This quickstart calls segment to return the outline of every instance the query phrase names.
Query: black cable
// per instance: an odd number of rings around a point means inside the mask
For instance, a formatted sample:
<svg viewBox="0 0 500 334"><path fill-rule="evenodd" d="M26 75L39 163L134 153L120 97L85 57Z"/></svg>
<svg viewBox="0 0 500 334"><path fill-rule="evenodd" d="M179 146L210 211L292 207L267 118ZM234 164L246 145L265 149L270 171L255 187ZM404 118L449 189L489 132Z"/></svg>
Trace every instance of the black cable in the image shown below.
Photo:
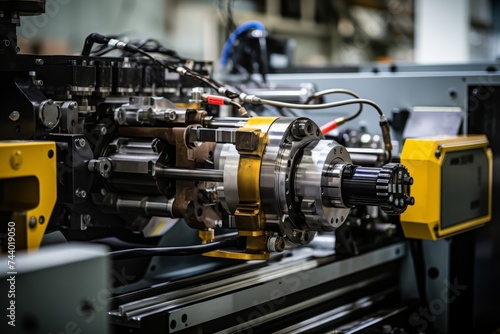
<svg viewBox="0 0 500 334"><path fill-rule="evenodd" d="M107 44L109 40L107 37L96 33L91 33L93 34L88 35L85 40L84 42L84 46L81 53L82 56L89 56L93 46L95 43L102 44Z"/></svg>
<svg viewBox="0 0 500 334"><path fill-rule="evenodd" d="M267 81L267 77L266 76L268 72L269 68L267 58L267 43L266 36L262 36L258 38L259 47L260 59L260 63L259 67L261 76L264 83L268 82Z"/></svg>
<svg viewBox="0 0 500 334"><path fill-rule="evenodd" d="M218 91L220 87L214 83L206 77L199 74L184 67L182 67L183 73L179 74L185 75L203 82L208 85L214 89ZM136 52L141 54L150 59L154 62L172 71L179 72L178 70L179 66L167 63L154 57L147 52L141 49L137 48Z"/></svg>
<svg viewBox="0 0 500 334"><path fill-rule="evenodd" d="M149 52L142 49L136 45L113 39L107 37L96 33L92 33L86 38L83 50L82 51L82 55L89 55L94 44L95 43L108 45L113 48L117 48L132 53L138 53L150 59L154 62L166 68L176 72L182 75L185 75L204 83L218 92L221 93L221 91L228 97L232 99L237 98L238 94L225 87L221 84L209 77L202 75L187 68L167 63L152 56Z"/></svg>
<svg viewBox="0 0 500 334"><path fill-rule="evenodd" d="M352 99L339 101L335 102L316 104L305 104L289 103L263 99L256 97L251 97L249 101L244 101L256 104L262 104L275 106L280 107L300 109L310 110L321 109L333 108L347 105L356 104L366 104L371 106L377 111L380 116L384 116L383 112L379 106L374 102L370 100L364 99Z"/></svg>
<svg viewBox="0 0 500 334"><path fill-rule="evenodd" d="M90 52L89 56L102 56L108 53L113 50L114 50L114 48L109 46L106 44L101 44L101 46L94 51ZM106 36L107 38L112 39L116 39L121 38L126 34L121 34L117 35L110 35Z"/></svg>
<svg viewBox="0 0 500 334"><path fill-rule="evenodd" d="M116 48L105 46L104 44L104 46L100 48L94 52L91 53L90 56L96 56L94 57L102 56L110 52Z"/></svg>
<svg viewBox="0 0 500 334"><path fill-rule="evenodd" d="M392 146L389 123L380 107L374 102L370 100L357 98L335 102L316 104L305 104L289 103L263 99L253 95L241 94L240 97L243 101L248 103L268 105L285 108L292 108L310 110L332 108L353 104L366 104L372 106L378 113L380 117L380 121L379 123L386 152L386 163L391 161L392 157Z"/></svg>
<svg viewBox="0 0 500 334"><path fill-rule="evenodd" d="M237 239L233 238L222 240L200 245L173 247L165 247L143 248L135 248L111 252L109 254L113 260L137 258L140 257L165 256L170 256L193 255L231 247L237 247Z"/></svg>
<svg viewBox="0 0 500 334"><path fill-rule="evenodd" d="M181 75L185 75L204 83L218 92L220 92L220 88L224 88L224 94L228 97L232 99L236 98L240 95L230 90L223 87L225 86L209 77L202 75L187 68L167 63L154 57L147 52L141 49L136 48L135 52L139 53L166 68L181 74ZM178 70L181 69L181 72Z"/></svg>
<svg viewBox="0 0 500 334"><path fill-rule="evenodd" d="M160 42L158 40L151 38L146 38L148 39L144 39L135 44L138 48L142 48L147 44L152 42L158 47L162 46Z"/></svg>
<svg viewBox="0 0 500 334"><path fill-rule="evenodd" d="M314 94L309 97L305 102L305 104L309 104L310 102L326 95L333 94L346 94L358 99L361 97L360 96L352 91L344 89L326 89L328 90L321 91ZM361 103L360 102L358 110L353 114L347 117L344 117L344 123L350 121L354 119L360 115L363 109L363 104Z"/></svg>

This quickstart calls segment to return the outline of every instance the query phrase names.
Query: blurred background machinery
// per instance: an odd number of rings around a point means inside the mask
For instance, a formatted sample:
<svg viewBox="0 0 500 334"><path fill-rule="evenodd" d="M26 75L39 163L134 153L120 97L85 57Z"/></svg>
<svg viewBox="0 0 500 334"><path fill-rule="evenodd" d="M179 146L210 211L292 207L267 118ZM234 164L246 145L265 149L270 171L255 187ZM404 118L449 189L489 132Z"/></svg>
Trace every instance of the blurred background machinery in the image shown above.
<svg viewBox="0 0 500 334"><path fill-rule="evenodd" d="M35 25L40 30L50 29L32 18L60 17L57 13L82 4L62 1L1 1L0 62L3 116L0 146L3 159L0 177L0 209L2 240L2 289L7 295L4 308L15 320L16 328L5 321L0 328L21 333L46 331L136 333L230 333L253 332L420 333L491 332L499 328L496 280L500 275L496 245L498 210L493 204L498 196L496 132L499 76L497 63L428 66L371 64L348 66L294 66L294 41L275 33L273 23L252 20L237 26L231 1L218 1L220 13L227 23L220 63L192 60L161 43L162 34L135 40L120 31L116 34L84 33L77 46L64 45L68 50L82 47L78 56L62 50L59 55L20 54L19 46L43 50L44 41L17 39ZM347 34L346 26L361 27L363 11L354 16L350 6L335 4L340 34ZM195 2L165 2L167 8L196 15ZM295 17L297 6L252 4L251 8L282 9L282 16ZM301 3L299 11L321 26L324 13ZM402 14L412 16L411 5L401 3ZM366 50L388 54L378 43ZM160 11L145 7L153 18ZM202 34L217 31L208 25ZM220 51L210 42L210 53ZM129 22L120 14L117 22ZM396 29L398 20L387 26ZM45 311L62 317L45 316ZM155 25L154 19L142 24Z"/></svg>

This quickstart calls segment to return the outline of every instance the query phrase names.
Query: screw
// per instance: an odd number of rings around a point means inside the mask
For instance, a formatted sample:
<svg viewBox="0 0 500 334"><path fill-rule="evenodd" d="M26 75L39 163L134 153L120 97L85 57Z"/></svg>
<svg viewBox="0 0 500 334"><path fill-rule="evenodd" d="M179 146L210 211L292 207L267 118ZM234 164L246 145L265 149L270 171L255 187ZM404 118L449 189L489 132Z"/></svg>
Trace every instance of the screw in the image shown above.
<svg viewBox="0 0 500 334"><path fill-rule="evenodd" d="M29 220L29 226L30 228L34 228L36 227L36 223L37 223L36 217L32 216L31 216Z"/></svg>
<svg viewBox="0 0 500 334"><path fill-rule="evenodd" d="M75 139L75 146L78 148L83 148L86 144L86 140L83 138L78 138L80 139Z"/></svg>
<svg viewBox="0 0 500 334"><path fill-rule="evenodd" d="M102 196L105 196L107 194L107 190L105 188L101 188L100 192Z"/></svg>
<svg viewBox="0 0 500 334"><path fill-rule="evenodd" d="M172 111L168 113L167 116L168 120L173 121L177 118L177 115L175 111Z"/></svg>
<svg viewBox="0 0 500 334"><path fill-rule="evenodd" d="M90 214L86 214L83 216L83 220L86 225L90 224L92 218Z"/></svg>
<svg viewBox="0 0 500 334"><path fill-rule="evenodd" d="M458 94L456 90L452 89L449 89L448 92L449 96L453 99L455 99L456 98Z"/></svg>
<svg viewBox="0 0 500 334"><path fill-rule="evenodd" d="M45 217L44 216L40 216L39 219L39 223L42 224L45 222Z"/></svg>
<svg viewBox="0 0 500 334"><path fill-rule="evenodd" d="M17 111L12 111L9 115L9 119L12 121L17 121L20 117L20 113Z"/></svg>
<svg viewBox="0 0 500 334"><path fill-rule="evenodd" d="M20 150L15 150L11 156L10 163L12 168L17 170L18 169L21 167L22 161L22 154Z"/></svg>
<svg viewBox="0 0 500 334"><path fill-rule="evenodd" d="M35 64L40 66L44 65L44 60L39 58L37 59L35 59Z"/></svg>
<svg viewBox="0 0 500 334"><path fill-rule="evenodd" d="M72 102L69 104L69 108L72 109L72 110L77 108L78 107L78 103L76 102Z"/></svg>
<svg viewBox="0 0 500 334"><path fill-rule="evenodd" d="M81 188L77 188L75 192L75 195L80 198L86 198L86 191Z"/></svg>
<svg viewBox="0 0 500 334"><path fill-rule="evenodd" d="M9 47L10 45L10 41L7 39L5 39L1 41L1 46L4 47Z"/></svg>
<svg viewBox="0 0 500 334"><path fill-rule="evenodd" d="M100 129L101 136L102 135L106 135L107 133L107 128L104 126L103 125Z"/></svg>
<svg viewBox="0 0 500 334"><path fill-rule="evenodd" d="M35 85L41 87L39 86L43 86L44 83L43 80L35 80L34 83Z"/></svg>

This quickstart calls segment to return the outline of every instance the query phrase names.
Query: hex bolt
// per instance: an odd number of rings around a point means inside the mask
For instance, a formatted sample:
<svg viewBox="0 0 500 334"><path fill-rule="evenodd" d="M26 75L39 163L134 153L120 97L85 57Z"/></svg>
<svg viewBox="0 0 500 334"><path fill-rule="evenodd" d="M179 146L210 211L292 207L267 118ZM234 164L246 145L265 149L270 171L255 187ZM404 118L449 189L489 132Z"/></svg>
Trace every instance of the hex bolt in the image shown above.
<svg viewBox="0 0 500 334"><path fill-rule="evenodd" d="M34 84L39 87L42 86L43 86L44 83L43 80L36 80L35 79Z"/></svg>
<svg viewBox="0 0 500 334"><path fill-rule="evenodd" d="M270 237L267 242L267 247L269 251L274 252L282 252L285 248L285 242L284 238L277 236L273 237Z"/></svg>
<svg viewBox="0 0 500 334"><path fill-rule="evenodd" d="M75 195L80 198L86 198L87 195L85 190L81 188L77 188L75 192Z"/></svg>
<svg viewBox="0 0 500 334"><path fill-rule="evenodd" d="M74 109L78 108L78 103L76 102L72 102L69 104L69 108L73 110Z"/></svg>
<svg viewBox="0 0 500 334"><path fill-rule="evenodd" d="M173 121L175 121L177 117L177 113L175 111L171 111L169 112L168 112L167 116L168 120Z"/></svg>
<svg viewBox="0 0 500 334"><path fill-rule="evenodd" d="M86 144L86 140L83 138L78 138L80 139L75 139L75 146L78 148L83 148Z"/></svg>
<svg viewBox="0 0 500 334"><path fill-rule="evenodd" d="M314 127L311 121L307 120L298 120L293 124L292 131L292 135L297 138L299 138L311 135L314 133Z"/></svg>
<svg viewBox="0 0 500 334"><path fill-rule="evenodd" d="M37 223L36 217L32 216L31 216L29 220L29 227L33 229L34 228L36 227L36 223Z"/></svg>
<svg viewBox="0 0 500 334"><path fill-rule="evenodd" d="M19 120L20 116L20 113L17 111L12 111L9 115L9 119L14 122L18 120Z"/></svg>
<svg viewBox="0 0 500 334"><path fill-rule="evenodd" d="M104 126L103 125L100 129L101 136L102 135L106 135L107 133L107 128Z"/></svg>

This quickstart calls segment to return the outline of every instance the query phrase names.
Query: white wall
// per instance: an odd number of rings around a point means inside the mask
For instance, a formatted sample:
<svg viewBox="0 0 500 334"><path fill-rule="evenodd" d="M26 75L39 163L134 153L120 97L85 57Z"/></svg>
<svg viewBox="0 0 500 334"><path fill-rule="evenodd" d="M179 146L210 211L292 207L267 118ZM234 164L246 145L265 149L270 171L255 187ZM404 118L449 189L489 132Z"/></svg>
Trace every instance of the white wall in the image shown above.
<svg viewBox="0 0 500 334"><path fill-rule="evenodd" d="M66 41L71 49L75 51L81 51L85 37L94 31L105 35L125 33L130 37L139 39L150 37L158 39L169 47L168 40L164 34L166 5L165 0L115 0L111 1L95 0L46 0L46 13L40 16L28 17L22 17L18 33L20 37L28 40L45 38Z"/></svg>
<svg viewBox="0 0 500 334"><path fill-rule="evenodd" d="M454 63L465 62L469 60L469 50L468 37L470 21L469 6L469 0L416 0L415 5L415 61L419 63Z"/></svg>

